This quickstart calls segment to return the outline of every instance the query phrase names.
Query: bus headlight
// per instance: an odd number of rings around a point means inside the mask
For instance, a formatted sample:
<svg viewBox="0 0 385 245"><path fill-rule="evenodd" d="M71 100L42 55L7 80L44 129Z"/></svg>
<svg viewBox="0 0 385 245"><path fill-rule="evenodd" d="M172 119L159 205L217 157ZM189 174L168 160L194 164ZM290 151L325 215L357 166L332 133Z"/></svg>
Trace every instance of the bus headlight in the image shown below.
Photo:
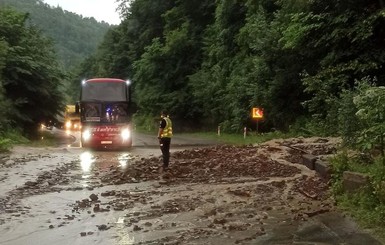
<svg viewBox="0 0 385 245"><path fill-rule="evenodd" d="M129 139L131 135L129 129L123 129L121 132L121 136L123 140L128 140Z"/></svg>
<svg viewBox="0 0 385 245"><path fill-rule="evenodd" d="M82 136L82 137L84 141L88 141L91 137L91 133L89 129L87 129L83 131Z"/></svg>
<svg viewBox="0 0 385 245"><path fill-rule="evenodd" d="M71 126L71 121L67 121L65 125L67 129L68 128L71 128L72 124Z"/></svg>

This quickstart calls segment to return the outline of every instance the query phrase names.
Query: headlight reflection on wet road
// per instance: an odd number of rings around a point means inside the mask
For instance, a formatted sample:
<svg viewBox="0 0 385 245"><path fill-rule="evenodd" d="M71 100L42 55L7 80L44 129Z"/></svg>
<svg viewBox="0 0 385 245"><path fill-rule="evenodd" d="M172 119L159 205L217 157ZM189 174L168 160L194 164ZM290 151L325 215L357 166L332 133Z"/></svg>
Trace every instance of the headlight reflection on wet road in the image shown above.
<svg viewBox="0 0 385 245"><path fill-rule="evenodd" d="M80 156L80 162L83 173L83 178L87 178L90 171L93 163L94 163L95 159L93 155L89 152L83 152Z"/></svg>
<svg viewBox="0 0 385 245"><path fill-rule="evenodd" d="M124 170L127 168L128 164L128 163L132 158L133 160L133 156L127 153L126 153L124 154L123 154L119 156L118 157L119 167L121 167L123 171Z"/></svg>

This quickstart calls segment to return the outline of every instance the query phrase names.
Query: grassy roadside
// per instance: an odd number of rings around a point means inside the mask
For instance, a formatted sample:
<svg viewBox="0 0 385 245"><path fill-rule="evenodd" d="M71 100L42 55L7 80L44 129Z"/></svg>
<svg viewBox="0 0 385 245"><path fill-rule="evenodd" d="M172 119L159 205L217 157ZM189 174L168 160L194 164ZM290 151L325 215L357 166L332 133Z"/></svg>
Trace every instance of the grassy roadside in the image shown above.
<svg viewBox="0 0 385 245"><path fill-rule="evenodd" d="M37 135L36 139L32 140L30 140L24 137L18 132L14 132L10 131L5 134L1 137L0 138L0 153L5 153L9 152L12 147L16 145L27 145L33 147L46 147L57 146L58 142L58 140L56 136L49 131L45 130L47 131L39 131L38 135Z"/></svg>
<svg viewBox="0 0 385 245"><path fill-rule="evenodd" d="M243 133L238 134L234 134L222 133L219 135L214 132L204 132L182 133L178 133L174 135L176 136L191 137L217 141L224 144L242 145L255 144L260 143L274 139L278 139L295 137L299 137L299 135L290 134L283 133L276 131L277 132L262 133L256 134L255 132L247 133L246 137ZM157 133L152 131L144 130L137 129L136 131L144 134L153 135Z"/></svg>
<svg viewBox="0 0 385 245"><path fill-rule="evenodd" d="M292 137L292 135L279 132L263 133L256 134L254 133L245 135L241 134L231 134L223 133L219 135L217 133L209 132L199 132L195 133L184 133L179 135L196 137L204 139L207 139L216 140L222 143L228 144L239 145L244 145L260 143L270 140L274 139L283 138L288 138Z"/></svg>
<svg viewBox="0 0 385 245"><path fill-rule="evenodd" d="M368 158L361 154L347 154L347 151L343 151L330 160L333 170L332 191L339 208L348 213L363 229L367 229L379 240L385 245L385 187L385 183L384 179L385 175L385 167L381 157L373 159ZM368 178L367 184L354 192L345 192L343 185L343 171L350 171L365 174Z"/></svg>
<svg viewBox="0 0 385 245"><path fill-rule="evenodd" d="M16 130L9 130L1 134L0 139L0 153L7 153L14 145L19 144L24 144L29 142L29 140L24 137Z"/></svg>
<svg viewBox="0 0 385 245"><path fill-rule="evenodd" d="M39 131L38 139L30 141L28 145L34 147L48 147L57 146L58 142L58 140L57 136L56 136L49 131Z"/></svg>

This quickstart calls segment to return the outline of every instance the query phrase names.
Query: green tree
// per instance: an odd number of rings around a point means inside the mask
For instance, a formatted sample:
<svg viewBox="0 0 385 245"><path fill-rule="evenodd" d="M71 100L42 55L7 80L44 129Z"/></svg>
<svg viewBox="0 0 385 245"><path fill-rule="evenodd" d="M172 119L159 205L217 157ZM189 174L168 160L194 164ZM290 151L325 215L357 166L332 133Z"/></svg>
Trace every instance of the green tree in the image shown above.
<svg viewBox="0 0 385 245"><path fill-rule="evenodd" d="M59 66L51 41L44 37L41 32L33 27L26 25L28 16L8 9L2 9L0 12L0 37L6 44L7 50L1 76L4 82L3 85L7 99L12 101L12 105L9 117L13 126L22 128L25 134L32 136L35 134L39 124L45 120L53 120L63 107L63 97L61 83L63 77L63 73Z"/></svg>
<svg viewBox="0 0 385 245"><path fill-rule="evenodd" d="M7 56L8 46L6 42L4 41L0 41L0 136L4 135L9 126L9 119L8 121L9 110L10 104L7 98L6 99L5 91L3 87L4 80L1 74L5 66L6 61L5 57Z"/></svg>
<svg viewBox="0 0 385 245"><path fill-rule="evenodd" d="M193 88L193 92L197 100L201 105L202 111L202 115L205 119L205 122L216 125L226 121L230 123L225 123L226 129L233 128L235 124L236 129L240 128L241 124L233 123L231 119L235 119L237 112L237 98L230 95L228 89L235 88L231 83L231 75L234 64L234 57L239 51L239 46L236 41L236 37L240 29L244 25L245 17L245 5L240 1L226 0L215 5L214 19L215 21L204 30L202 39L204 46L202 49L205 55L199 71L195 72L190 78L190 83Z"/></svg>
<svg viewBox="0 0 385 245"><path fill-rule="evenodd" d="M377 78L377 85L384 85L384 73L381 68L384 62L384 12L381 1L281 1L251 0L245 1L232 0L216 1L178 1L120 0L122 13L125 18L121 25L109 33L98 51L93 69L100 74L114 74L134 78L135 94L142 112L146 114L157 114L160 107L169 107L175 115L188 121L199 121L212 127L221 124L227 129L235 131L250 123L250 109L256 105L265 108L265 127L286 130L298 121L299 128L306 126L301 119L316 118L316 128L328 134L337 134L341 132L340 108L348 108L351 102L343 93L355 87L355 80L361 81L363 77Z"/></svg>
<svg viewBox="0 0 385 245"><path fill-rule="evenodd" d="M52 39L59 58L59 62L67 71L78 65L86 57L94 53L97 47L102 40L105 34L111 26L108 23L96 21L93 17L90 18L81 16L58 7L52 7L40 0L0 0L0 8L11 7L19 12L28 13L29 15L28 23L39 27L44 35Z"/></svg>
<svg viewBox="0 0 385 245"><path fill-rule="evenodd" d="M366 150L371 150L375 148L379 149L382 157L385 157L385 144L384 140L385 128L385 87L382 86L378 87L370 87L366 86L360 86L358 95L354 97L353 101L356 106L358 110L356 114L358 118L365 127L360 132L360 136L357 143L361 146L361 149Z"/></svg>
<svg viewBox="0 0 385 245"><path fill-rule="evenodd" d="M190 119L197 116L198 107L194 101L188 81L188 76L194 73L202 61L202 34L206 25L212 21L214 5L211 1L192 2L184 1L156 1L140 0L132 3L129 14L123 24L127 29L122 33L128 33L125 44L126 50L119 53L126 53L128 58L125 62L131 61L134 66L127 66L126 71L132 71L136 97L142 113L158 115L160 108L168 108L174 117L186 122Z"/></svg>
<svg viewBox="0 0 385 245"><path fill-rule="evenodd" d="M310 3L307 12L293 14L290 30L291 34L285 36L289 40L286 44L290 44L300 52L303 57L310 65L305 66L303 72L303 82L306 87L305 91L312 95L306 105L316 118L323 122L324 130L334 133L337 127L329 127L336 124L337 115L329 112L337 111L333 106L335 100L339 98L341 91L354 88L356 80L360 81L366 76L377 77L378 85L384 85L384 73L382 67L385 60L385 55L383 51L385 27L384 11L380 1L316 1Z"/></svg>

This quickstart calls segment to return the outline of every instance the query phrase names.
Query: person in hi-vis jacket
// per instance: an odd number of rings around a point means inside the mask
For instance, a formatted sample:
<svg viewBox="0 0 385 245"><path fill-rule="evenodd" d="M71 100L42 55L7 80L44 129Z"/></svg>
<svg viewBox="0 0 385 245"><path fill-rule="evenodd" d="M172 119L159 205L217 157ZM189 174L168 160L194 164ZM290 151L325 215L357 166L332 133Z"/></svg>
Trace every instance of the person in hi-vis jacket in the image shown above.
<svg viewBox="0 0 385 245"><path fill-rule="evenodd" d="M158 137L162 154L163 160L163 170L167 170L169 166L170 152L170 150L171 138L173 134L172 131L172 122L167 112L162 110L161 115L161 119L158 132Z"/></svg>

